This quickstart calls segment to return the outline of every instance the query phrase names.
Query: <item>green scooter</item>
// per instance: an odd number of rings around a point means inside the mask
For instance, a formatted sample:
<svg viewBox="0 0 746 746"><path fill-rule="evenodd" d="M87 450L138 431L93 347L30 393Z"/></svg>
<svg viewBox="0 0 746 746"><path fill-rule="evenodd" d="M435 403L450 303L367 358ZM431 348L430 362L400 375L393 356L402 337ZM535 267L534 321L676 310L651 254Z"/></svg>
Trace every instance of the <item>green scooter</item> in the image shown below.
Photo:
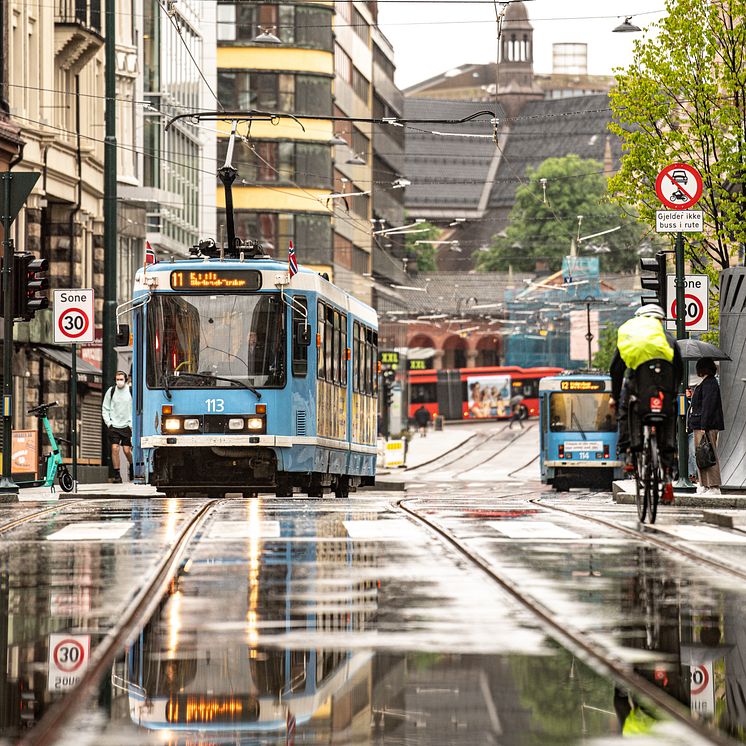
<svg viewBox="0 0 746 746"><path fill-rule="evenodd" d="M72 492L74 488L74 480L63 461L47 415L49 409L58 405L58 401L48 403L44 403L27 411L27 413L41 418L51 447L51 452L44 455L45 459L46 475L44 479L22 481L16 482L19 488L47 486L52 488L57 477L61 488L66 493Z"/></svg>

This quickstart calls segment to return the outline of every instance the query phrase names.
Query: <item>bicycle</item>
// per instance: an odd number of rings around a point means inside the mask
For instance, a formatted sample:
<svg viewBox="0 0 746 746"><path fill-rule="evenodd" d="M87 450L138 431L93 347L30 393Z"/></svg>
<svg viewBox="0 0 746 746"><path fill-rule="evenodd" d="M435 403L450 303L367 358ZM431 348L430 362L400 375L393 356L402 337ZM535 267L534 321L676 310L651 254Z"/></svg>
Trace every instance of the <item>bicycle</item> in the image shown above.
<svg viewBox="0 0 746 746"><path fill-rule="evenodd" d="M633 462L636 486L636 505L639 519L642 524L649 514L650 525L656 522L658 504L664 489L666 478L661 462L656 430L656 426L664 422L666 416L663 412L663 400L661 396L650 397L650 412L643 416L643 430L642 447L640 451L633 451ZM632 397L630 403L630 409L636 401L636 397Z"/></svg>
<svg viewBox="0 0 746 746"><path fill-rule="evenodd" d="M74 488L74 480L67 467L63 462L61 454L47 415L49 409L59 404L55 402L45 403L26 411L29 415L34 415L41 419L51 447L51 453L44 454L45 464L45 477L41 479L21 481L16 484L21 488L45 486L54 488L55 477L59 480L59 484L62 490L67 493L72 492Z"/></svg>

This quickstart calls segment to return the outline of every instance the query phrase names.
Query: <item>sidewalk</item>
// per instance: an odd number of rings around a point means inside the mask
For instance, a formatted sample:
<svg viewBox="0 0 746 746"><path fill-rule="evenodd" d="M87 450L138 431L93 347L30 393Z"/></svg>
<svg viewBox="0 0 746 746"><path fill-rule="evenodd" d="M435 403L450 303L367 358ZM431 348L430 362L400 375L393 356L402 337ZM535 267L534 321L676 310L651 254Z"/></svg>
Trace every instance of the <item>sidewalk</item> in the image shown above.
<svg viewBox="0 0 746 746"><path fill-rule="evenodd" d="M163 493L159 492L152 486L128 482L123 484L108 483L88 484L79 484L77 493L65 493L57 486L54 493L49 487L28 488L19 490L19 502L45 502L62 500L91 499L141 498L164 497Z"/></svg>
<svg viewBox="0 0 746 746"><path fill-rule="evenodd" d="M746 509L746 491L730 491L726 489L721 495L708 495L691 492L674 492L674 505L682 507ZM636 497L635 480L617 480L613 484L613 501L619 504L634 504Z"/></svg>

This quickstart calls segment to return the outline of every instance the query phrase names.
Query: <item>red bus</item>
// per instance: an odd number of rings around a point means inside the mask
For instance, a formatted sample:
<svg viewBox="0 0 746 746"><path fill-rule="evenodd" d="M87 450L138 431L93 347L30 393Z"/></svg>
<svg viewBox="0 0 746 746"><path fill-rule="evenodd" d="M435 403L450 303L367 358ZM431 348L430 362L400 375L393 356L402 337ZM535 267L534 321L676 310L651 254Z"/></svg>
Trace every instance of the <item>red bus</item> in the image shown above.
<svg viewBox="0 0 746 746"><path fill-rule="evenodd" d="M409 418L423 404L432 415L439 414L448 419L492 419L509 417L511 412L510 399L518 394L523 397L522 405L526 408L528 416L539 416L539 379L561 373L563 369L550 367L524 368L515 366L497 367L493 366L450 370L427 370L409 371Z"/></svg>

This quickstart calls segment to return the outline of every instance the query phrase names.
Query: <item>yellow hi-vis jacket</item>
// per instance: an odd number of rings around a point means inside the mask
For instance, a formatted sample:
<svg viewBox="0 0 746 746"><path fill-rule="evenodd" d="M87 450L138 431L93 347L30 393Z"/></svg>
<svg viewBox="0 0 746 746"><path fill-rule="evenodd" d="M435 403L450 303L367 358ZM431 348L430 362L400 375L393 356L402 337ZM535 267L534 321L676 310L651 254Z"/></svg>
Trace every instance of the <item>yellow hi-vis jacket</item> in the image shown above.
<svg viewBox="0 0 746 746"><path fill-rule="evenodd" d="M655 359L663 359L672 363L674 356L674 351L664 331L662 322L658 319L644 316L638 316L627 321L618 329L617 344L620 355L628 368L635 370L643 363Z"/></svg>

